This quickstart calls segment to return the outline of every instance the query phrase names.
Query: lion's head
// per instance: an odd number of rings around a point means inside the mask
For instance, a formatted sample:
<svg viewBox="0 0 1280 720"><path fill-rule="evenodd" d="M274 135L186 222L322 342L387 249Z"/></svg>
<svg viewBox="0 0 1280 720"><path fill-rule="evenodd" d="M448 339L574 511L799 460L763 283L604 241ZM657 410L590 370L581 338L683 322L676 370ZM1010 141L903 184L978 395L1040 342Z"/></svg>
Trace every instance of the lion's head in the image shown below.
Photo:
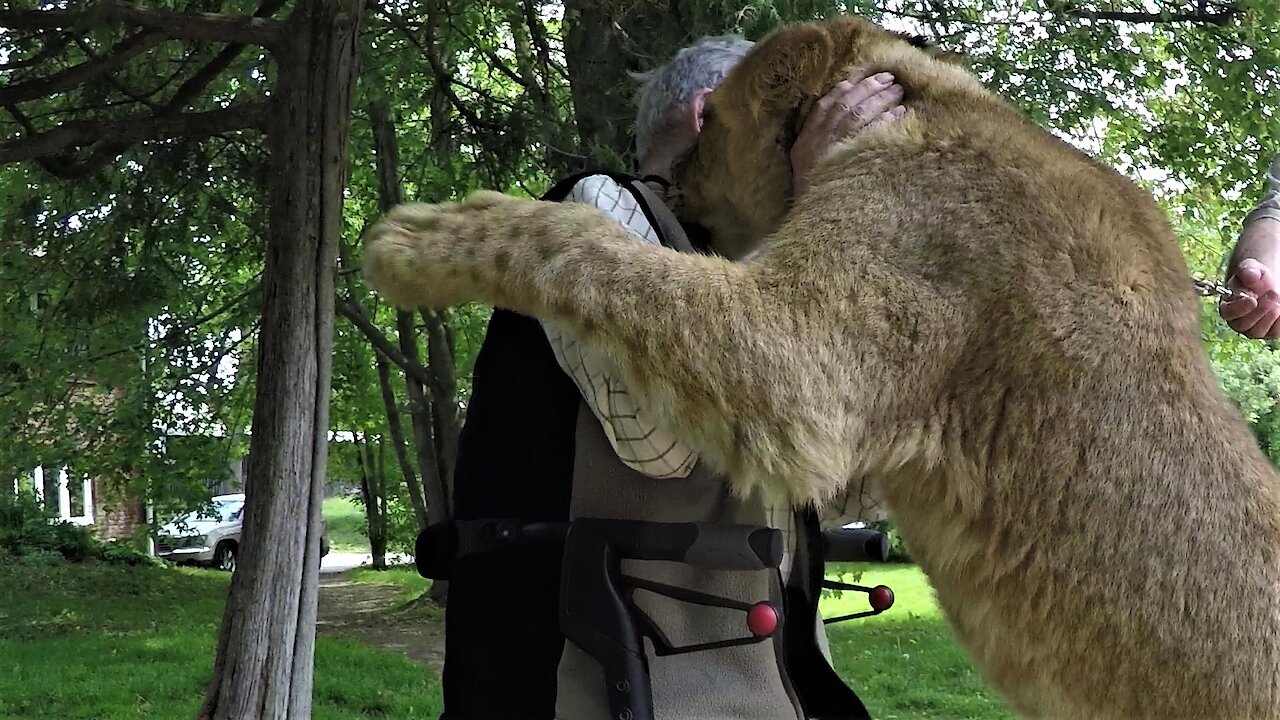
<svg viewBox="0 0 1280 720"><path fill-rule="evenodd" d="M959 55L940 50L922 37L890 32L867 20L851 15L823 21L779 28L756 44L705 101L702 130L695 146L674 164L674 186L671 199L679 216L704 226L716 239L716 247L732 255L742 255L777 226L790 204L792 183L790 150L813 104L859 65L867 64L874 71L897 71L904 61L957 63ZM907 92L904 102L910 104L911 84L899 78Z"/></svg>

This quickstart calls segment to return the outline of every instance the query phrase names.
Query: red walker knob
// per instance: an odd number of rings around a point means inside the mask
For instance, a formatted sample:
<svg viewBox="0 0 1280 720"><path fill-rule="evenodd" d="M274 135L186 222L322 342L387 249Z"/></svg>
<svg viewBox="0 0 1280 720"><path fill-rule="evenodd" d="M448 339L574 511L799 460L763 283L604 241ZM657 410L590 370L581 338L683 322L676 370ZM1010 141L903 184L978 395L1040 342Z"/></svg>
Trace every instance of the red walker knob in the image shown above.
<svg viewBox="0 0 1280 720"><path fill-rule="evenodd" d="M869 603L874 610L879 611L883 611L889 609L894 604L894 596L892 591L888 586L880 585L872 589L868 596Z"/></svg>
<svg viewBox="0 0 1280 720"><path fill-rule="evenodd" d="M747 614L747 627L756 637L766 637L771 635L776 631L780 620L778 611L768 601L762 601L752 606Z"/></svg>

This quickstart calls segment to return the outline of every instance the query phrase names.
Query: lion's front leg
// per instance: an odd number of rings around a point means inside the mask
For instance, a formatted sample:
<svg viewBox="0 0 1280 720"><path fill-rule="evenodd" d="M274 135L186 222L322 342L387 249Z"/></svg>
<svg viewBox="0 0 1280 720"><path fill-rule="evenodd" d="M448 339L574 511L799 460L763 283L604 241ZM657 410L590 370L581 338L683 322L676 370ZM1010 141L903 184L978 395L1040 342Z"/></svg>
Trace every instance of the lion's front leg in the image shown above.
<svg viewBox="0 0 1280 720"><path fill-rule="evenodd" d="M608 355L635 394L641 396L663 424L676 432L714 468L728 473L739 492L762 490L778 499L800 502L830 496L849 478L849 455L841 446L843 402L829 393L822 374L831 370L830 353L813 346L815 338L797 339L796 308L786 308L750 268L719 258L685 254L637 241L603 213L582 205L520 200L494 193L481 193L464 203L447 206L406 205L395 209L368 234L364 250L366 275L375 289L400 306L438 306L470 301L484 302L564 325Z"/></svg>
<svg viewBox="0 0 1280 720"><path fill-rule="evenodd" d="M517 247L525 231L510 225L510 213L503 212L502 208L527 206L534 202L492 192L481 192L460 203L431 204L409 203L395 207L366 233L364 240L363 273L376 290L394 304L404 307L444 307L471 301L493 302L494 289L488 282L497 278L496 268L503 264L499 258Z"/></svg>

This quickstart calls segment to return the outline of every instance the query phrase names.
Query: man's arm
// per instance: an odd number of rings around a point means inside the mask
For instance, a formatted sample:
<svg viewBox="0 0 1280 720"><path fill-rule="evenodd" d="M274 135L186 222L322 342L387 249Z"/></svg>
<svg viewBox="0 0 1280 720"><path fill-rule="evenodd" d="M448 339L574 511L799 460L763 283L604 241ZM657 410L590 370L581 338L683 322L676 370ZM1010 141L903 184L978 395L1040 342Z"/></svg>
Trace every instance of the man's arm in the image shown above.
<svg viewBox="0 0 1280 720"><path fill-rule="evenodd" d="M1234 330L1254 339L1274 339L1280 337L1280 155L1277 155L1268 174L1268 188L1265 195L1245 219L1240 237L1233 251L1227 272L1229 287L1246 292L1244 297L1221 303L1219 313Z"/></svg>
<svg viewBox="0 0 1280 720"><path fill-rule="evenodd" d="M619 460L632 469L654 478L686 478L696 463L696 455L653 421L644 407L627 389L617 372L601 353L555 324L542 323L557 362L576 384L589 408L601 424L608 440ZM661 244L657 233L633 195L607 175L592 175L581 180L571 190L565 201L590 205L604 212L626 229L639 242Z"/></svg>

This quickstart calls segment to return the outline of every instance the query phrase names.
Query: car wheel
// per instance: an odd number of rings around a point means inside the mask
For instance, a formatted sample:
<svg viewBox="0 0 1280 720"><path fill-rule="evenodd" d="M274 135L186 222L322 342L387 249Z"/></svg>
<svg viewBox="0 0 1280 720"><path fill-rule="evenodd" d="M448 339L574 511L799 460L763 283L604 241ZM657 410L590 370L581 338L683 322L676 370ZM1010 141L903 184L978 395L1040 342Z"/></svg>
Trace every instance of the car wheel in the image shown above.
<svg viewBox="0 0 1280 720"><path fill-rule="evenodd" d="M227 572L234 573L236 566L236 549L233 543L223 542L218 545L215 551L214 560L214 566L218 569Z"/></svg>

